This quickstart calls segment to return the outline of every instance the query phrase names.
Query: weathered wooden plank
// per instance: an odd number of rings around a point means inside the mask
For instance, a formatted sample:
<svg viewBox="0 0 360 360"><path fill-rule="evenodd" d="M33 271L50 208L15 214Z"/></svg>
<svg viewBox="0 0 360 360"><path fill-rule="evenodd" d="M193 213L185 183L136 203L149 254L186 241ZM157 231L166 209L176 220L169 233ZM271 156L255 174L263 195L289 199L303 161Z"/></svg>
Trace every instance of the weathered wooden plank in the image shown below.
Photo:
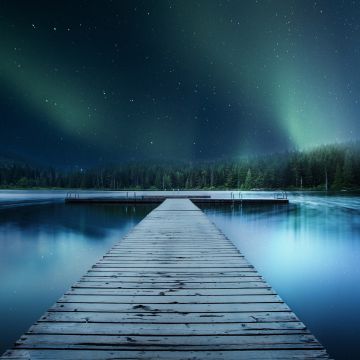
<svg viewBox="0 0 360 360"><path fill-rule="evenodd" d="M256 276L251 272L245 272L237 276L226 276L220 275L212 277L207 277L203 275L194 276L193 274L188 276L183 274L181 275L176 274L172 275L168 274L159 274L158 277L151 275L147 276L140 273L136 273L123 275L123 273L112 275L102 272L88 272L80 281L101 281L105 284L108 282L135 283L140 285L143 283L149 284L166 283L171 283L180 286L185 286L189 284L193 286L202 284L205 286L209 285L213 286L215 284L218 286L236 283L242 284L246 283L258 283L259 286L265 283L260 276Z"/></svg>
<svg viewBox="0 0 360 360"><path fill-rule="evenodd" d="M175 253L174 249L164 248L156 249L152 247L149 249L145 249L141 247L140 243L138 248L134 247L133 248L129 248L124 245L123 247L112 248L110 251L112 252L131 253L142 253L140 252L147 253L167 252L171 255L184 253L195 254L213 254L211 255L218 254L230 254L235 255L240 253L234 249L228 249L216 248L216 252L212 251L212 249L207 248L206 245L200 246L193 249L189 249L181 248L175 250L177 250Z"/></svg>
<svg viewBox="0 0 360 360"><path fill-rule="evenodd" d="M88 285L88 287L79 287L75 286L65 294L70 295L102 295L125 296L164 296L168 297L185 296L201 296L206 297L230 295L230 296L259 295L273 295L276 293L270 288L261 288L241 289L237 288L229 289L181 289L171 288L149 289L121 289L115 287L111 288L101 288L94 286L92 287Z"/></svg>
<svg viewBox="0 0 360 360"><path fill-rule="evenodd" d="M155 248L147 249L143 249L140 244L138 248L134 248L130 249L124 248L111 249L108 253L115 254L124 255L128 254L133 255L142 255L140 254L155 255L160 254L165 255L169 255L171 256L175 254L178 256L189 255L193 256L194 255L202 256L203 255L214 255L214 252L218 255L233 255L239 254L235 250L227 249L225 250L217 248L215 252L200 246L195 249L191 250L181 249L169 249L153 249Z"/></svg>
<svg viewBox="0 0 360 360"><path fill-rule="evenodd" d="M226 323L251 323L299 321L295 314L291 312L246 312L238 313L234 312L198 313L155 312L149 313L142 312L134 313L119 313L67 311L56 311L52 312L48 312L39 319L39 322L82 322L89 323L94 322L103 323L133 323L131 324L156 323L181 324L201 323L205 324L217 322Z"/></svg>
<svg viewBox="0 0 360 360"><path fill-rule="evenodd" d="M164 243L162 242L169 243L175 242L178 243L192 244L195 242L193 241L203 243L208 245L216 243L222 246L225 245L235 247L233 243L230 240L221 238L219 234L213 234L204 232L202 236L196 236L195 231L193 235L189 234L189 228L188 232L179 234L176 235L172 233L171 235L165 234L161 235L161 234L152 235L151 233L145 232L141 234L137 233L132 233L130 238L124 238L113 246L120 247L124 244L140 244L144 242L155 244Z"/></svg>
<svg viewBox="0 0 360 360"><path fill-rule="evenodd" d="M136 252L135 251L131 252L122 251L120 252L111 252L106 255L113 256L127 256L138 257L138 258L146 256L153 257L162 257L173 256L174 252L168 251L159 251L161 252L149 251L144 252L140 251ZM197 257L203 257L201 256L207 257L207 256L212 253L202 251L186 252L176 251L177 256L190 257L190 256ZM234 256L234 254L232 253L225 253L220 251L219 250L218 255L223 255L224 257L229 256Z"/></svg>
<svg viewBox="0 0 360 360"><path fill-rule="evenodd" d="M57 348L61 347L67 349L117 349L158 350L175 350L179 348L183 350L229 350L271 349L290 349L294 348L299 349L317 349L322 348L313 336L308 334L268 335L234 335L190 336L186 335L182 336L173 335L169 336L159 335L161 336L151 335L140 336L136 335L131 336L115 335L61 335L63 334L49 335L45 334L39 335L27 333L20 338L17 343L17 348Z"/></svg>
<svg viewBox="0 0 360 360"><path fill-rule="evenodd" d="M179 265L191 265L195 267L198 265L201 267L206 265L220 267L225 265L230 266L244 265L252 267L246 260L238 259L235 260L231 259L220 260L208 259L197 260L191 259L184 259L180 258L174 259L154 259L150 260L136 259L138 260L130 259L123 259L115 257L107 257L98 261L97 265L108 264L129 264L141 267L144 265L152 265L156 267L157 264L171 264L172 266Z"/></svg>
<svg viewBox="0 0 360 360"><path fill-rule="evenodd" d="M3 358L10 360L22 360L26 359L49 360L61 359L66 360L82 360L86 359L99 360L132 360L136 359L147 360L152 360L156 359L161 360L251 360L309 360L329 359L325 350L309 349L290 349L269 349L265 351L251 350L227 350L223 351L219 350L207 351L185 351L180 349L175 351L163 351L113 350L108 351L88 350L60 350L54 349L50 350L36 349L27 349L25 350L10 350L6 352Z"/></svg>
<svg viewBox="0 0 360 360"><path fill-rule="evenodd" d="M202 237L196 236L192 236L180 234L176 235L169 236L165 235L161 236L161 235L152 236L147 232L143 234L132 234L131 238L123 239L113 247L120 247L124 245L141 244L146 243L154 245L167 244L175 244L194 245L194 243L198 243L206 245L215 245L225 246L229 247L236 248L235 245L228 240L223 239L218 235L213 235L206 233Z"/></svg>
<svg viewBox="0 0 360 360"><path fill-rule="evenodd" d="M139 268L151 266L155 268L159 266L168 265L172 268L182 267L207 268L207 267L226 268L249 267L254 268L248 261L240 258L236 260L229 259L228 261L224 260L221 261L217 260L206 260L198 261L194 260L184 259L152 260L144 260L138 259L137 261L117 259L118 258L104 258L106 259L101 259L92 267L102 266L106 264L109 265L116 265L120 267L135 267Z"/></svg>
<svg viewBox="0 0 360 360"><path fill-rule="evenodd" d="M186 265L213 265L217 266L232 265L237 266L235 265L244 264L249 265L248 261L243 258L229 258L215 259L205 258L201 259L197 258L180 258L182 257L174 258L155 258L148 260L141 258L123 258L115 256L106 256L98 261L98 264L107 263L131 264L140 266L145 264L149 264L153 265L167 263L174 265L178 264L181 265L185 264Z"/></svg>
<svg viewBox="0 0 360 360"><path fill-rule="evenodd" d="M73 285L73 288L82 288L95 287L99 289L105 288L124 289L185 289L195 290L208 289L254 289L254 288L258 289L269 288L269 285L260 280L231 282L223 282L225 283L217 282L182 282L170 281L166 282L152 281L120 281L115 278L93 277L85 277L79 282Z"/></svg>
<svg viewBox="0 0 360 360"><path fill-rule="evenodd" d="M78 295L69 293L62 296L57 302L93 303L103 303L126 304L165 304L173 302L180 304L238 304L253 303L251 304L260 303L282 303L283 301L276 295L269 294L267 295L224 295L212 296L190 295L184 296L178 295L174 295L169 298L169 296L163 295L158 295L154 296L150 295L135 295L131 296L123 295L86 295L78 294Z"/></svg>
<svg viewBox="0 0 360 360"><path fill-rule="evenodd" d="M202 230L201 236L198 236L199 232L199 229L192 229L188 227L188 223L184 223L187 229L186 232L176 233L174 231L174 226L178 226L182 224L177 220L176 225L172 225L172 229L166 230L168 232L163 234L159 233L152 233L146 230L140 233L138 232L132 232L130 237L125 237L113 246L119 247L125 243L129 244L147 242L155 243L170 242L181 243L181 242L193 244L192 241L205 243L209 244L216 243L221 245L225 245L235 247L233 243L228 239L224 238L218 233L212 233L205 230L206 229Z"/></svg>
<svg viewBox="0 0 360 360"><path fill-rule="evenodd" d="M189 265L175 264L177 265L167 264L162 265L160 264L156 265L155 263L153 266L149 264L137 266L134 264L126 265L128 264L119 264L121 265L113 264L104 264L98 263L91 268L97 271L130 271L146 269L150 269L153 271L165 271L170 272L181 271L194 270L199 273L208 272L215 272L213 271L222 272L229 272L229 270L232 272L237 270L248 269L255 269L251 266L246 264L242 265L233 265L227 266L221 265L215 266L217 265L211 266L210 264L200 265L196 266L195 264Z"/></svg>
<svg viewBox="0 0 360 360"><path fill-rule="evenodd" d="M123 323L93 323L85 322L80 327L78 322L41 322L32 326L27 333L32 334L42 334L81 335L124 335L133 336L142 335L171 336L183 336L187 335L191 336L220 335L267 335L271 334L278 335L301 334L310 334L302 322L274 322L258 323L254 322L250 323L214 323L198 324L181 323L176 325L163 323L151 324L147 324L127 323L125 327Z"/></svg>
<svg viewBox="0 0 360 360"><path fill-rule="evenodd" d="M166 273L138 272L96 271L90 271L82 278L89 280L94 279L106 281L111 281L134 282L138 283L145 282L149 282L153 283L160 282L191 283L228 283L239 282L262 281L262 277L256 272L250 271L246 272L236 273L236 276L217 273L204 274L205 273L181 273L177 272L173 273ZM213 277L210 276L213 274Z"/></svg>
<svg viewBox="0 0 360 360"><path fill-rule="evenodd" d="M114 248L120 248L125 245L127 246L147 244L148 245L162 245L167 244L171 245L178 244L182 244L187 246L196 244L207 245L218 245L221 247L231 247L237 250L235 246L229 241L224 241L223 239L219 239L219 236L213 237L206 235L203 237L193 237L184 238L183 235L175 237L174 236L170 237L166 236L163 237L155 236L152 237L144 234L144 235L137 237L132 237L131 239L123 240L116 245L114 245Z"/></svg>
<svg viewBox="0 0 360 360"><path fill-rule="evenodd" d="M203 256L205 257L170 257L161 255L150 260L145 259L148 257L140 256L121 256L110 254L99 260L99 263L120 263L127 264L131 263L135 265L143 263L148 263L155 264L158 262L162 263L164 262L174 264L176 263L181 264L191 264L189 263L206 264L216 263L223 264L234 264L245 263L249 264L244 258L238 257L237 258L228 256L226 257L220 257L214 258Z"/></svg>
<svg viewBox="0 0 360 360"><path fill-rule="evenodd" d="M242 268L241 271L231 271L228 269L217 270L219 269L188 269L188 272L184 269L158 268L149 270L146 268L135 268L129 269L121 268L117 268L113 270L109 269L94 268L94 269L89 270L86 276L100 276L117 277L121 276L132 277L157 277L158 279L165 278L182 278L180 279L199 278L207 279L216 278L225 278L237 279L251 277L261 278L255 270L250 267L248 271L246 268Z"/></svg>
<svg viewBox="0 0 360 360"><path fill-rule="evenodd" d="M236 255L219 255L197 256L176 256L166 255L168 256L161 255L151 257L152 260L181 260L204 261L213 261L211 260L220 261L224 261L236 259L244 259L244 256ZM114 255L109 253L102 258L104 259L114 259L128 261L132 261L137 262L135 261L149 260L149 255L136 255L138 256L132 255Z"/></svg>
<svg viewBox="0 0 360 360"><path fill-rule="evenodd" d="M282 312L287 311L291 311L285 303L261 303L215 304L179 304L174 301L164 304L146 304L136 303L132 304L110 303L89 303L59 302L53 305L49 310L52 311L84 311L107 312L170 312L186 313L195 312L246 312L261 312L278 311Z"/></svg>
<svg viewBox="0 0 360 360"><path fill-rule="evenodd" d="M129 251L141 249L141 251L167 251L176 252L177 250L185 252L186 251L190 252L197 251L199 248L199 243L198 245L194 244L195 245L191 246L171 245L170 244L153 246L154 245L149 245L144 244L138 246L140 247L136 247L135 245L127 247L128 252ZM226 251L231 252L234 254L237 252L229 246L228 247L208 246L206 250L209 252ZM123 249L122 247L118 247L113 249L114 251Z"/></svg>

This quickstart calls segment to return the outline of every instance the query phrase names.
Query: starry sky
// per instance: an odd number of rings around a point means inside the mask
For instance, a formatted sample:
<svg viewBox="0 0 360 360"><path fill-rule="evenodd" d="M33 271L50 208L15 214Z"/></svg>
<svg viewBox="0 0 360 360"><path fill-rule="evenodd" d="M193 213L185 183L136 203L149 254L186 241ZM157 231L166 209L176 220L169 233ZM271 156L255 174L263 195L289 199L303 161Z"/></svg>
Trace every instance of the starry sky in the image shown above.
<svg viewBox="0 0 360 360"><path fill-rule="evenodd" d="M259 154L306 148L327 143L357 140L360 133L360 1L322 0L248 0L226 1L222 0L142 1L79 0L75 1L0 0L0 155L20 157L30 161L61 166L112 163L134 160L193 160L226 159L251 154Z"/></svg>

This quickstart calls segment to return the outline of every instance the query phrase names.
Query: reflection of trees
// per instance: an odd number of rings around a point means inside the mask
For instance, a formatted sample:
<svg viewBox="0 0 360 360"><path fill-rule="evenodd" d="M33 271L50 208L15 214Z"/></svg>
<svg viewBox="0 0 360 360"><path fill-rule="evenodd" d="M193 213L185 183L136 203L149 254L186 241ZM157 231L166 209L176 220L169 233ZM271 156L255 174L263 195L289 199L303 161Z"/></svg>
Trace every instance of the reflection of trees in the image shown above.
<svg viewBox="0 0 360 360"><path fill-rule="evenodd" d="M89 238L97 239L102 238L109 232L130 224L131 223L135 224L141 220L153 207L148 205L127 206L119 204L79 205L74 206L61 204L49 204L45 205L39 205L11 208L1 211L0 223L0 227L7 226L14 226L27 232L33 233L46 232L53 233L59 231L66 231L85 234Z"/></svg>

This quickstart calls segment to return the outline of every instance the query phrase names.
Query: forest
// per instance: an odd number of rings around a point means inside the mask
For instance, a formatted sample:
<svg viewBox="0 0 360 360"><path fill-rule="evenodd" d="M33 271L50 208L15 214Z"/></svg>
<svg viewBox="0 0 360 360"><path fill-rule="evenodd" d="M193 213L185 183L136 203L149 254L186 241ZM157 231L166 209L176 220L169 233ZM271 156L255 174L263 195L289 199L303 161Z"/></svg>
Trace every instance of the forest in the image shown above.
<svg viewBox="0 0 360 360"><path fill-rule="evenodd" d="M324 145L307 151L294 151L269 155L245 156L238 159L196 162L143 163L137 162L95 168L66 170L49 167L38 167L27 164L5 160L0 161L0 187L4 189L9 188L58 188L81 189L147 189L151 190L180 189L237 189L241 190L264 189L290 189L334 190L351 189L355 190L360 188L360 146L359 142L347 144Z"/></svg>

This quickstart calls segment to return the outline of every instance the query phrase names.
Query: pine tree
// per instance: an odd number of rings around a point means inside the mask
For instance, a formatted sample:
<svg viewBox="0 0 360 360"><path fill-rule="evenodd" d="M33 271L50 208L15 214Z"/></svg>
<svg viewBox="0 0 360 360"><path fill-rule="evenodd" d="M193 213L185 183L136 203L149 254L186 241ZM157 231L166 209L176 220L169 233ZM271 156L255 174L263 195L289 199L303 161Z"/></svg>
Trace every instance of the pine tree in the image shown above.
<svg viewBox="0 0 360 360"><path fill-rule="evenodd" d="M345 156L343 168L343 186L348 187L349 187L353 186L354 182L354 179L352 161L351 154L347 151L346 155Z"/></svg>
<svg viewBox="0 0 360 360"><path fill-rule="evenodd" d="M342 188L343 186L343 175L342 173L340 164L338 162L336 169L334 180L332 185L333 189L338 190Z"/></svg>
<svg viewBox="0 0 360 360"><path fill-rule="evenodd" d="M249 190L253 187L253 183L252 178L251 169L249 168L247 172L247 173L244 184L243 185L243 189L245 190Z"/></svg>

